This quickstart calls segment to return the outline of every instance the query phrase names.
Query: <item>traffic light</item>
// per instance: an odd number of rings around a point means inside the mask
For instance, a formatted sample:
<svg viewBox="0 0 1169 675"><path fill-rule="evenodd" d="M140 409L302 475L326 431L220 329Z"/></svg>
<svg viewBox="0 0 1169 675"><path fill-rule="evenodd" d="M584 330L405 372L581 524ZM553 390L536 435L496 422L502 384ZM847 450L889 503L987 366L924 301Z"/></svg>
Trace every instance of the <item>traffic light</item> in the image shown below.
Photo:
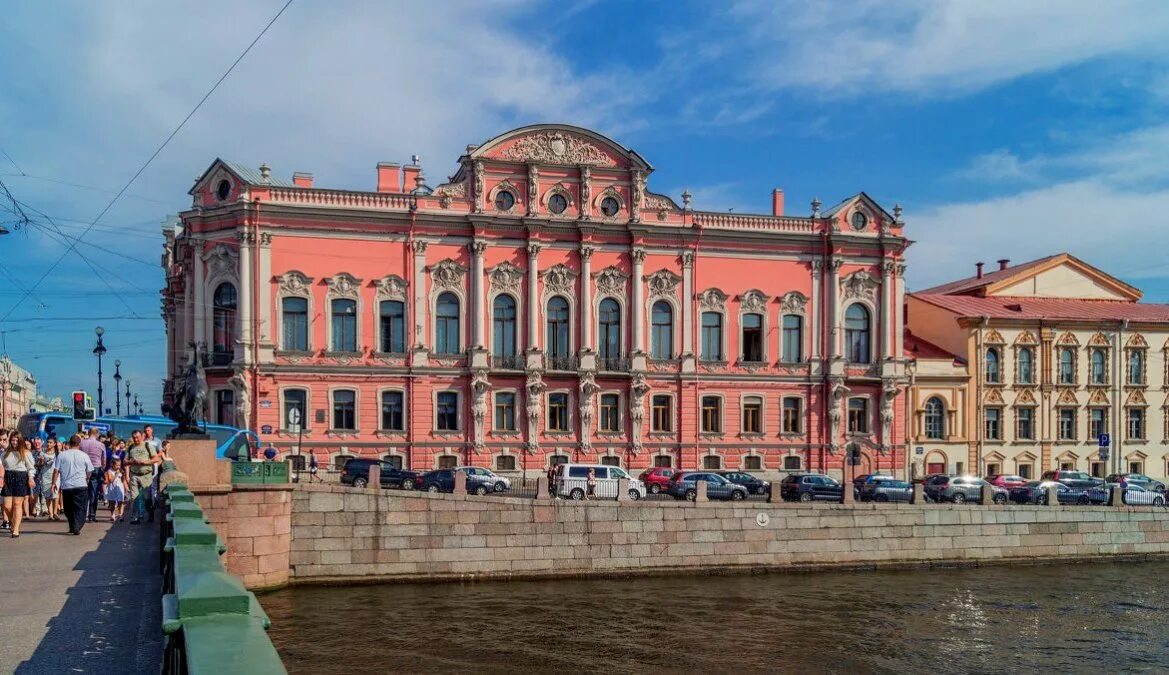
<svg viewBox="0 0 1169 675"><path fill-rule="evenodd" d="M96 419L96 414L94 408L88 406L88 397L85 391L75 391L72 393L73 409L73 419L77 421L91 421Z"/></svg>

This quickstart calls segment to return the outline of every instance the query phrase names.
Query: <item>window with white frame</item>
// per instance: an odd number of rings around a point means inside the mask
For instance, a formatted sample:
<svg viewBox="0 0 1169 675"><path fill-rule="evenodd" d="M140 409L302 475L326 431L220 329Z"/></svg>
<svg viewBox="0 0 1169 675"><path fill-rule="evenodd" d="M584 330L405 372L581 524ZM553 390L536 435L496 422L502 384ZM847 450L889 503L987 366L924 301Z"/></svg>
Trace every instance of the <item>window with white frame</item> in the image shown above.
<svg viewBox="0 0 1169 675"><path fill-rule="evenodd" d="M721 361L723 357L722 336L722 314L718 312L709 311L701 313L701 358L705 361Z"/></svg>
<svg viewBox="0 0 1169 675"><path fill-rule="evenodd" d="M783 471L802 471L802 462L800 456L789 455L783 458Z"/></svg>
<svg viewBox="0 0 1169 675"><path fill-rule="evenodd" d="M703 396L701 401L702 417L702 431L705 433L720 433L722 429L722 399L718 396Z"/></svg>
<svg viewBox="0 0 1169 675"><path fill-rule="evenodd" d="M847 308L845 314L845 356L848 361L855 364L868 364L871 360L871 315L868 309L862 304L854 303Z"/></svg>
<svg viewBox="0 0 1169 675"><path fill-rule="evenodd" d="M509 357L517 355L517 308L515 299L507 294L500 294L493 300L493 336L492 347L493 355L497 357Z"/></svg>
<svg viewBox="0 0 1169 675"><path fill-rule="evenodd" d="M742 422L741 429L743 433L759 434L763 432L763 399L758 396L748 396L743 398L742 409Z"/></svg>
<svg viewBox="0 0 1169 675"><path fill-rule="evenodd" d="M570 353L569 324L569 302L564 298L557 295L549 299L546 309L546 333L545 350L547 355L553 359L560 359L568 357Z"/></svg>
<svg viewBox="0 0 1169 675"><path fill-rule="evenodd" d="M672 398L668 395L659 394L652 397L651 402L651 430L655 432L671 432L673 419L672 410Z"/></svg>
<svg viewBox="0 0 1169 675"><path fill-rule="evenodd" d="M400 391L383 391L381 395L381 429L389 431L405 431L404 398L404 393Z"/></svg>
<svg viewBox="0 0 1169 675"><path fill-rule="evenodd" d="M379 303L380 350L385 353L401 354L405 352L405 306L403 302L395 300L386 300Z"/></svg>
<svg viewBox="0 0 1169 675"><path fill-rule="evenodd" d="M294 388L283 390L283 427L288 430L295 431L308 428L307 408L308 394L307 389ZM298 424L292 424L292 410L297 410Z"/></svg>
<svg viewBox="0 0 1169 675"><path fill-rule="evenodd" d="M1099 348L1095 348L1090 351L1090 383L1094 385L1103 385L1107 384L1107 359L1105 350Z"/></svg>
<svg viewBox="0 0 1169 675"><path fill-rule="evenodd" d="M347 389L339 389L332 392L332 429L352 431L356 430L356 405L357 391Z"/></svg>
<svg viewBox="0 0 1169 675"><path fill-rule="evenodd" d="M291 351L309 351L308 312L308 300L303 297L286 297L281 299L283 328L282 333L283 338L282 349Z"/></svg>
<svg viewBox="0 0 1169 675"><path fill-rule="evenodd" d="M436 404L435 415L436 419L435 428L439 431L457 431L459 427L459 393L452 391L444 391L436 393Z"/></svg>
<svg viewBox="0 0 1169 675"><path fill-rule="evenodd" d="M848 417L847 415L848 432L852 434L868 434L870 429L869 418L869 399L860 397L848 398Z"/></svg>
<svg viewBox="0 0 1169 675"><path fill-rule="evenodd" d="M548 394L548 401L547 420L548 430L552 432L566 432L570 430L569 423L569 397L567 393L559 392Z"/></svg>
<svg viewBox="0 0 1169 675"><path fill-rule="evenodd" d="M599 406L600 418L599 423L601 432L606 433L616 433L620 432L620 396L616 393L603 393L599 399Z"/></svg>
<svg viewBox="0 0 1169 675"><path fill-rule="evenodd" d="M1076 440L1076 408L1062 407L1058 409L1057 420L1057 439L1063 441L1072 441Z"/></svg>
<svg viewBox="0 0 1169 675"><path fill-rule="evenodd" d="M1058 350L1058 380L1059 384L1072 385L1076 384L1076 367L1075 350L1068 347L1063 347Z"/></svg>
<svg viewBox="0 0 1169 675"><path fill-rule="evenodd" d="M332 341L331 346L334 352L358 352L357 339L357 302L351 299L337 298L330 301L331 313Z"/></svg>
<svg viewBox="0 0 1169 675"><path fill-rule="evenodd" d="M985 382L992 384L998 384L1002 382L1002 373L1000 353L997 348L991 347L986 350L985 361Z"/></svg>
<svg viewBox="0 0 1169 675"><path fill-rule="evenodd" d="M435 320L435 353L447 355L459 354L461 350L460 327L460 306L458 296L448 291L439 295L436 302Z"/></svg>
<svg viewBox="0 0 1169 675"><path fill-rule="evenodd" d="M651 358L664 360L673 358L673 327L672 323L673 311L671 305L662 299L653 304L651 312Z"/></svg>
<svg viewBox="0 0 1169 675"><path fill-rule="evenodd" d="M599 359L610 362L622 357L621 342L621 311L618 302L612 298L606 298L599 303L597 345Z"/></svg>
<svg viewBox="0 0 1169 675"><path fill-rule="evenodd" d="M516 394L513 392L497 392L495 395L495 422L494 427L496 431L501 431L508 432L516 430Z"/></svg>
<svg viewBox="0 0 1169 675"><path fill-rule="evenodd" d="M1096 407L1088 409L1089 416L1088 439L1098 439L1102 434L1107 433L1108 425L1108 412L1106 408Z"/></svg>
<svg viewBox="0 0 1169 675"><path fill-rule="evenodd" d="M500 471L517 471L517 463L515 455L498 455L495 459L495 470Z"/></svg>
<svg viewBox="0 0 1169 675"><path fill-rule="evenodd" d="M798 363L803 361L803 316L789 314L782 317L782 347L781 360L785 363Z"/></svg>
<svg viewBox="0 0 1169 675"><path fill-rule="evenodd" d="M1018 440L1035 440L1035 430L1034 417L1035 409L1032 407L1019 407L1015 409L1016 425L1016 436Z"/></svg>
<svg viewBox="0 0 1169 675"><path fill-rule="evenodd" d="M743 362L762 362L764 358L764 350L763 315L755 313L746 313L741 316L742 345L741 346L742 358Z"/></svg>
<svg viewBox="0 0 1169 675"><path fill-rule="evenodd" d="M784 397L782 401L783 415L783 433L792 434L802 433L803 410L802 409L802 399L798 397Z"/></svg>
<svg viewBox="0 0 1169 675"><path fill-rule="evenodd" d="M722 467L722 457L715 455L708 455L703 457L703 470L720 470Z"/></svg>
<svg viewBox="0 0 1169 675"><path fill-rule="evenodd" d="M945 438L945 407L943 402L940 398L935 396L926 401L924 412L924 424L925 438L933 440L940 440Z"/></svg>
<svg viewBox="0 0 1169 675"><path fill-rule="evenodd" d="M1127 438L1130 440L1145 440L1146 436L1146 431L1145 408L1141 407L1129 407L1127 410Z"/></svg>
<svg viewBox="0 0 1169 675"><path fill-rule="evenodd" d="M763 464L762 457L755 455L748 455L743 457L743 469L747 471L763 471Z"/></svg>
<svg viewBox="0 0 1169 675"><path fill-rule="evenodd" d="M988 407L984 409L985 433L985 439L995 441L1002 440L1002 408L996 407Z"/></svg>
<svg viewBox="0 0 1169 675"><path fill-rule="evenodd" d="M1144 350L1131 350L1128 354L1128 384L1133 385L1141 385L1145 384Z"/></svg>
<svg viewBox="0 0 1169 675"><path fill-rule="evenodd" d="M1017 352L1017 384L1030 385L1035 383L1034 370L1034 352L1032 348L1028 347L1020 347Z"/></svg>

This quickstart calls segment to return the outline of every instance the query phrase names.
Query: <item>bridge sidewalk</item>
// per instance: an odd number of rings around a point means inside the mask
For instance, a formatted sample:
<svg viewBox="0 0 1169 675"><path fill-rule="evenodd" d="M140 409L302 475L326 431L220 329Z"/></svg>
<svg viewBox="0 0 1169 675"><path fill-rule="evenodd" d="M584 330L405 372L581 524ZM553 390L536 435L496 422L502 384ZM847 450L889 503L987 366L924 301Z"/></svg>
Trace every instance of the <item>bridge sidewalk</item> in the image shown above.
<svg viewBox="0 0 1169 675"><path fill-rule="evenodd" d="M0 672L31 673L159 673L161 665L161 579L158 568L158 523L131 526L127 523L87 523L80 536L69 536L66 522L33 521L25 521L20 539L9 539L7 531L0 531Z"/></svg>

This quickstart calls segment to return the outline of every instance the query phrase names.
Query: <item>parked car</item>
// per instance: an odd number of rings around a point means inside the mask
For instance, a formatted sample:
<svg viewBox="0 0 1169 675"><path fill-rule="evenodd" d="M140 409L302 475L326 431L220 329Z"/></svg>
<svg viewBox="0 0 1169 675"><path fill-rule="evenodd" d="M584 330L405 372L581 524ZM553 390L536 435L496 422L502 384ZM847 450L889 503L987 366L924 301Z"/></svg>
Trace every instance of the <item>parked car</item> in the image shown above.
<svg viewBox="0 0 1169 675"><path fill-rule="evenodd" d="M940 502L951 502L959 504L969 502L982 503L982 486L988 484L982 479L975 476L935 476L924 487L924 492L930 499ZM1006 504L1010 498L1007 490L992 485L993 501L997 504Z"/></svg>
<svg viewBox="0 0 1169 675"><path fill-rule="evenodd" d="M1148 491L1166 492L1166 484L1141 474L1129 473L1127 474L1116 474L1110 475L1105 478L1106 483L1111 484L1115 483L1130 486L1138 486Z"/></svg>
<svg viewBox="0 0 1169 675"><path fill-rule="evenodd" d="M459 469L448 468L427 472L420 477L416 487L421 491L452 493L454 490L455 474ZM467 475L466 482L466 488L468 493L480 495L485 495L494 491L494 483L490 482L479 475Z"/></svg>
<svg viewBox="0 0 1169 675"><path fill-rule="evenodd" d="M1009 490L1026 485L1029 481L1021 476L1010 474L997 474L986 477L986 481L992 485Z"/></svg>
<svg viewBox="0 0 1169 675"><path fill-rule="evenodd" d="M715 473L717 473L731 482L746 488L749 494L766 495L770 490L770 482L761 479L749 473L738 471L720 471Z"/></svg>
<svg viewBox="0 0 1169 675"><path fill-rule="evenodd" d="M877 473L878 474L864 474L854 477L852 481L854 498L860 500L862 492L862 486L869 482L890 481L896 480L896 478L890 475Z"/></svg>
<svg viewBox="0 0 1169 675"><path fill-rule="evenodd" d="M462 466L455 469L466 473L469 477L476 476L491 484L494 492L501 492L511 487L511 483L509 478L497 475L491 470L481 467L472 467Z"/></svg>
<svg viewBox="0 0 1169 675"><path fill-rule="evenodd" d="M1025 486L1012 489L1009 494L1011 502L1023 504L1036 504L1045 505L1049 504L1048 488L1053 485L1057 490L1057 499L1059 504L1070 505L1107 504L1109 496L1109 491L1101 487L1073 487L1066 484L1050 480L1029 481Z"/></svg>
<svg viewBox="0 0 1169 675"><path fill-rule="evenodd" d="M1094 479L1088 473L1081 471L1067 470L1045 471L1040 478L1041 481L1055 481L1073 488L1089 488L1102 486L1105 482L1100 479Z"/></svg>
<svg viewBox="0 0 1169 675"><path fill-rule="evenodd" d="M412 490L418 482L420 476L417 472L396 468L389 464L376 459L355 458L346 462L340 478L340 483L360 488L368 486L369 467L380 463L380 483L383 488L391 487Z"/></svg>
<svg viewBox="0 0 1169 675"><path fill-rule="evenodd" d="M819 474L790 474L783 479L780 484L781 498L786 501L799 501L803 502L820 501L841 501L843 486L830 476Z"/></svg>
<svg viewBox="0 0 1169 675"><path fill-rule="evenodd" d="M692 501L697 497L697 481L706 481L707 498L736 501L741 501L748 496L747 488L731 481L715 472L689 471L676 473L672 478L666 492L676 499L686 499Z"/></svg>
<svg viewBox="0 0 1169 675"><path fill-rule="evenodd" d="M1124 487L1124 503L1130 505L1141 505L1164 506L1166 503L1165 494L1154 490L1149 490L1135 484L1130 484Z"/></svg>
<svg viewBox="0 0 1169 675"><path fill-rule="evenodd" d="M588 482L589 470L593 471L596 481L596 491L594 496L601 499L617 499L618 480L625 479L630 481L628 496L632 499L640 499L646 496L646 487L644 482L628 475L622 468L613 466L588 464L562 464L557 467L555 482L555 496L577 500L584 499L588 494Z"/></svg>
<svg viewBox="0 0 1169 675"><path fill-rule="evenodd" d="M862 501L885 502L911 502L913 493L913 487L909 482L895 479L888 479L882 475L879 480L869 480L860 485L858 499Z"/></svg>
<svg viewBox="0 0 1169 675"><path fill-rule="evenodd" d="M672 477L676 473L675 469L667 467L652 467L640 473L639 478L646 486L649 492L653 494L658 494L667 488Z"/></svg>

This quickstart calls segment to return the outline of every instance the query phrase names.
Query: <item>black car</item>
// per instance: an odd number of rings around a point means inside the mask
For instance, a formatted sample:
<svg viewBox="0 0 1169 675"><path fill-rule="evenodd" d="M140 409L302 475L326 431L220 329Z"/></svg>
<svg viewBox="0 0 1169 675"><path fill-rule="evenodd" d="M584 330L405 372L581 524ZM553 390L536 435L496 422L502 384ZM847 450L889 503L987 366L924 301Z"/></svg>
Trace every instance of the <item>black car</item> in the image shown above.
<svg viewBox="0 0 1169 675"><path fill-rule="evenodd" d="M749 473L738 471L720 471L716 472L731 482L746 488L749 494L765 495L769 493L770 489L770 482L761 479Z"/></svg>
<svg viewBox="0 0 1169 675"><path fill-rule="evenodd" d="M792 474L785 477L780 484L781 497L786 501L799 501L803 502L820 501L841 501L843 492L841 484L829 476L821 474Z"/></svg>
<svg viewBox="0 0 1169 675"><path fill-rule="evenodd" d="M423 474L418 480L417 489L429 492L437 492L452 493L454 489L455 474L459 473L458 469L440 469ZM467 475L466 482L466 488L468 493L479 495L485 495L494 491L494 483L477 475Z"/></svg>
<svg viewBox="0 0 1169 675"><path fill-rule="evenodd" d="M340 480L342 484L350 485L361 488L367 486L370 467L376 464L380 464L381 470L380 482L382 487L392 487L411 490L417 485L420 477L417 472L397 468L385 462L374 459L355 458L348 461L345 465Z"/></svg>

